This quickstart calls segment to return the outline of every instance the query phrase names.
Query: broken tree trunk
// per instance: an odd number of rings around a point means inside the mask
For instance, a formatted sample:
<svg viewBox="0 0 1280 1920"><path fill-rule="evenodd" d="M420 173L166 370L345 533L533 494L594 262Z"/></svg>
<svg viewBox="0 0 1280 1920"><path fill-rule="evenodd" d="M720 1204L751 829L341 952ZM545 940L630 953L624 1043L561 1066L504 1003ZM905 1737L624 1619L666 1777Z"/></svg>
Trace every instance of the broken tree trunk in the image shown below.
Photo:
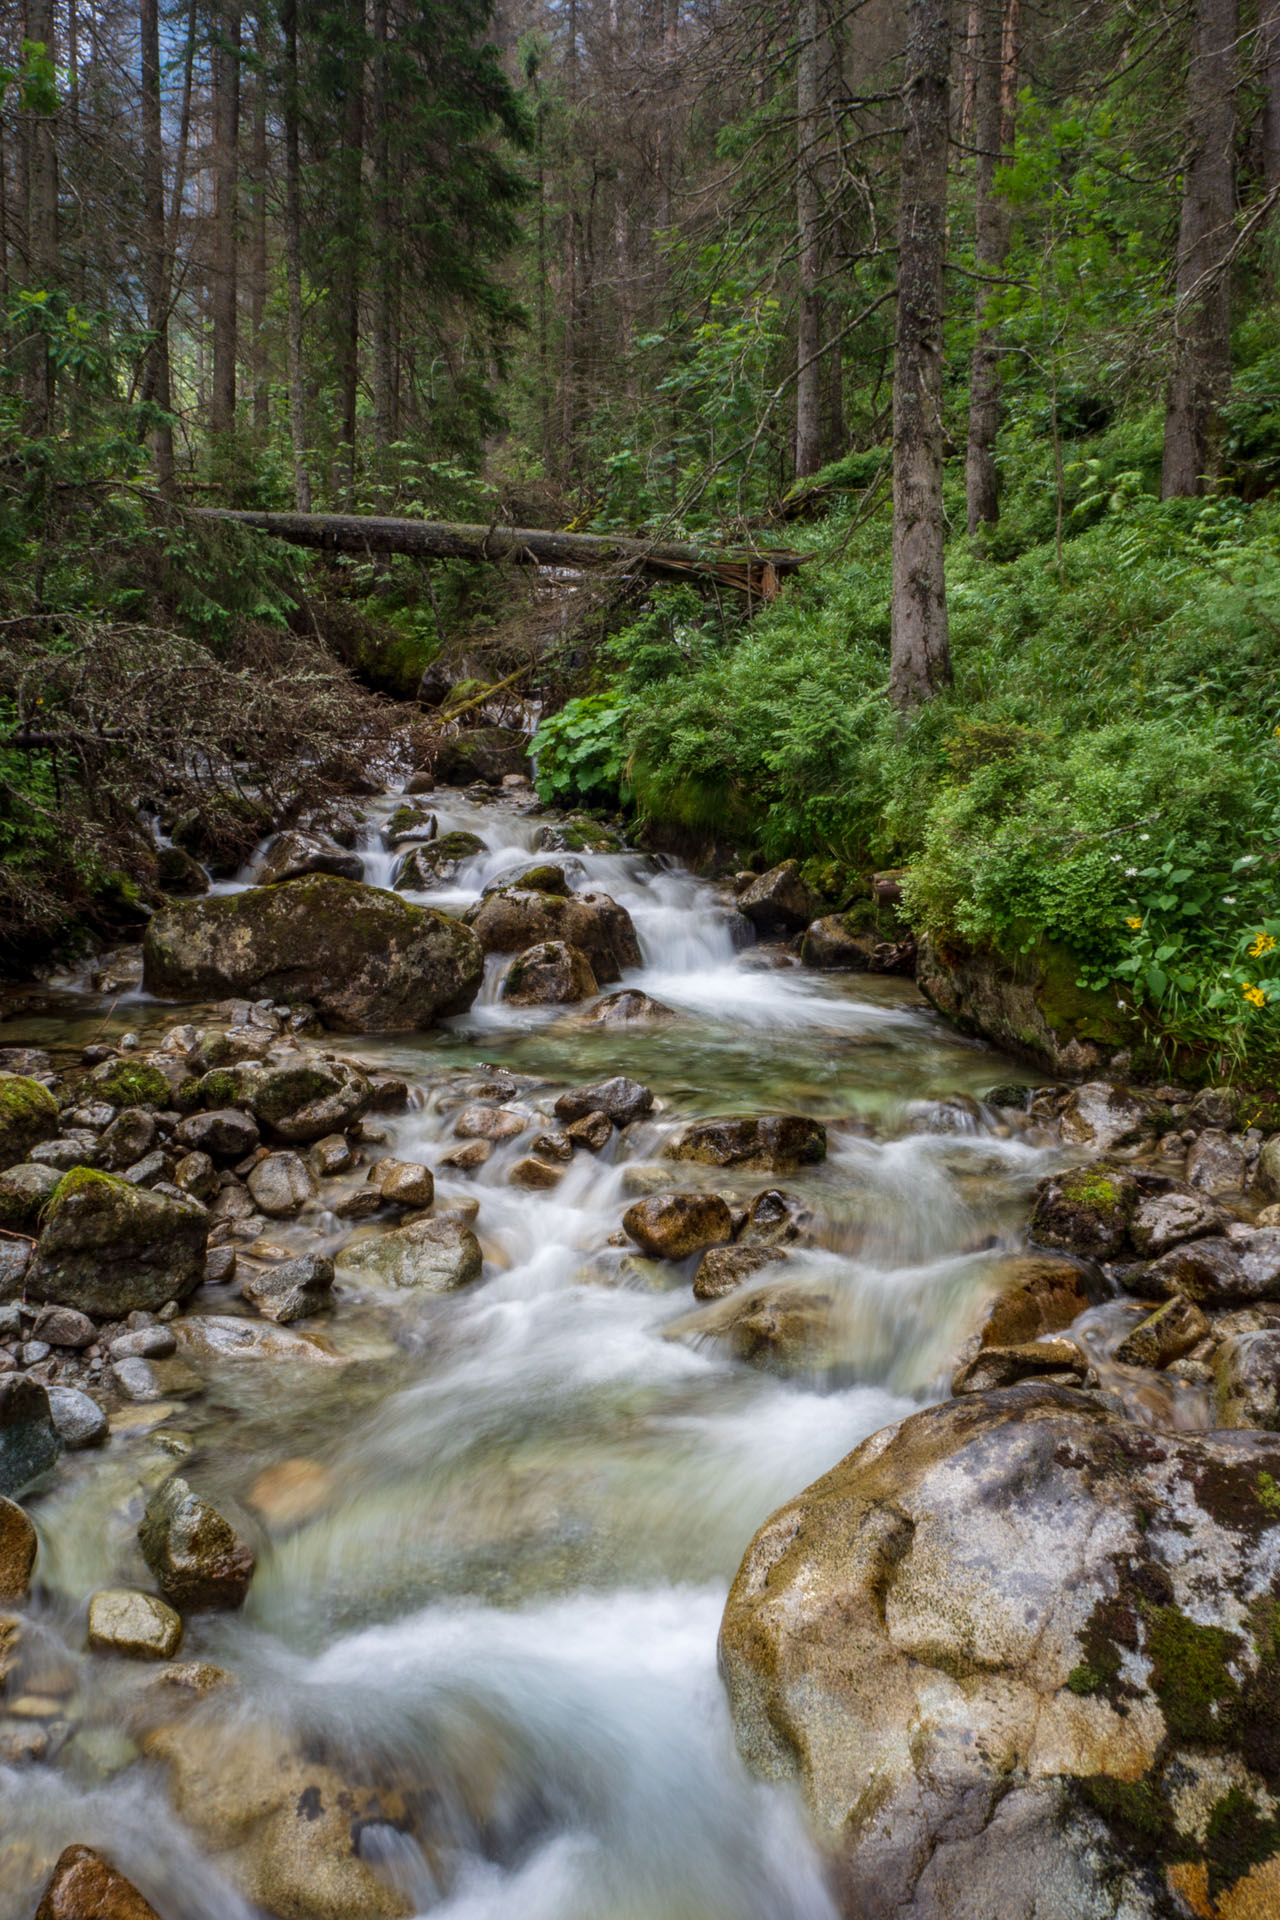
<svg viewBox="0 0 1280 1920"><path fill-rule="evenodd" d="M780 577L798 570L809 556L788 550L750 552L703 549L691 544L652 543L625 536L401 519L388 517L201 509L202 517L233 521L301 546L353 554L395 553L426 559L469 558L580 570L610 565L657 574L711 578L762 600L775 598Z"/></svg>

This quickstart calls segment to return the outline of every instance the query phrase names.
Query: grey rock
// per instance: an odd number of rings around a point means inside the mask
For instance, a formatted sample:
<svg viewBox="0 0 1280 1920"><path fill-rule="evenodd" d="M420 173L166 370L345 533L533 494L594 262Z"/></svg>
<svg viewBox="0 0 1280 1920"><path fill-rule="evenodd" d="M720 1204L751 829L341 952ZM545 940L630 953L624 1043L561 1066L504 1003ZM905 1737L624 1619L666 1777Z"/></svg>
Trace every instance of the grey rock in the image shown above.
<svg viewBox="0 0 1280 1920"><path fill-rule="evenodd" d="M1167 1920L1178 1910L1164 1871L1170 1860L1203 1858L1206 1813L1228 1790L1245 1823L1269 1820L1258 1715L1275 1655L1254 1624L1280 1554L1280 1525L1258 1488L1280 1476L1280 1444L1251 1435L1158 1434L1127 1422L1086 1394L1031 1383L929 1409L879 1433L769 1520L748 1550L726 1606L719 1651L740 1750L757 1773L800 1789L849 1919L983 1920L1036 1914L1063 1920ZM1264 1889L1276 1885L1277 1846L1269 1839L1249 1857ZM1202 1679L1192 1707L1185 1653L1195 1646Z"/></svg>
<svg viewBox="0 0 1280 1920"><path fill-rule="evenodd" d="M52 1167L30 1162L22 1162L0 1171L0 1227L18 1231L33 1231L38 1224L43 1208L59 1185L62 1175Z"/></svg>
<svg viewBox="0 0 1280 1920"><path fill-rule="evenodd" d="M1186 1164L1186 1180L1194 1187L1213 1193L1241 1192L1245 1184L1246 1158L1244 1146L1238 1136L1231 1136L1216 1128L1207 1128L1189 1149Z"/></svg>
<svg viewBox="0 0 1280 1920"><path fill-rule="evenodd" d="M1222 1340L1214 1356L1217 1417L1221 1426L1269 1429L1280 1429L1280 1329L1235 1333Z"/></svg>
<svg viewBox="0 0 1280 1920"><path fill-rule="evenodd" d="M198 1151L215 1161L232 1162L240 1160L259 1144L260 1134L257 1122L248 1114L234 1108L221 1108L189 1115L180 1122L174 1133L175 1144L190 1151Z"/></svg>
<svg viewBox="0 0 1280 1920"><path fill-rule="evenodd" d="M67 1175L49 1205L45 1226L25 1281L32 1300L70 1306L97 1317L121 1317L134 1308L155 1309L171 1299L183 1299L196 1289L203 1277L208 1216L197 1204L148 1192L107 1174L88 1175L81 1186L76 1174Z"/></svg>
<svg viewBox="0 0 1280 1920"><path fill-rule="evenodd" d="M154 1324L118 1336L111 1341L108 1350L110 1358L115 1361L131 1358L162 1359L171 1356L176 1350L176 1338L170 1327Z"/></svg>
<svg viewBox="0 0 1280 1920"><path fill-rule="evenodd" d="M164 1151L157 1149L127 1169L120 1177L132 1185L149 1188L153 1188L163 1182L167 1183L171 1168L170 1159Z"/></svg>
<svg viewBox="0 0 1280 1920"><path fill-rule="evenodd" d="M294 1214L313 1198L316 1190L313 1177L302 1158L295 1152L280 1152L270 1154L256 1165L248 1175L247 1186L258 1209L270 1217L282 1217Z"/></svg>
<svg viewBox="0 0 1280 1920"><path fill-rule="evenodd" d="M334 1263L328 1256L312 1253L250 1275L242 1282L241 1293L264 1317L281 1326L331 1308L334 1280Z"/></svg>
<svg viewBox="0 0 1280 1920"><path fill-rule="evenodd" d="M323 873L359 881L364 866L358 855L344 849L326 835L288 830L277 835L268 843L260 862L256 878L259 885L276 885L308 874Z"/></svg>
<svg viewBox="0 0 1280 1920"><path fill-rule="evenodd" d="M1203 1307L1238 1307L1260 1301L1280 1299L1280 1229L1240 1229L1224 1236L1203 1238L1172 1249L1129 1284L1137 1284L1142 1291L1167 1297L1179 1291Z"/></svg>
<svg viewBox="0 0 1280 1920"><path fill-rule="evenodd" d="M104 1444L109 1434L109 1423L106 1415L90 1395L75 1388L55 1385L47 1389L53 1424L67 1450L78 1450Z"/></svg>
<svg viewBox="0 0 1280 1920"><path fill-rule="evenodd" d="M800 877L798 863L789 859L751 882L738 897L739 910L759 932L770 934L798 932L806 928L813 917L814 901L809 889Z"/></svg>
<svg viewBox="0 0 1280 1920"><path fill-rule="evenodd" d="M121 1173L149 1154L156 1144L158 1129L153 1114L142 1108L127 1108L120 1112L102 1134L98 1142L99 1164L108 1171Z"/></svg>
<svg viewBox="0 0 1280 1920"><path fill-rule="evenodd" d="M1138 1202L1129 1225L1129 1238L1139 1253L1154 1258L1189 1240L1220 1234L1227 1224L1227 1216L1199 1195L1173 1190L1168 1192L1144 1195Z"/></svg>
<svg viewBox="0 0 1280 1920"><path fill-rule="evenodd" d="M556 1101L554 1110L557 1118L567 1123L580 1120L595 1112L605 1112L616 1127L621 1128L647 1115L653 1107L654 1095L647 1086L625 1076L617 1076L561 1094Z"/></svg>
<svg viewBox="0 0 1280 1920"><path fill-rule="evenodd" d="M132 1402L143 1403L156 1402L164 1398L164 1389L151 1364L144 1358L132 1356L112 1362L110 1372L120 1392Z"/></svg>
<svg viewBox="0 0 1280 1920"><path fill-rule="evenodd" d="M1159 1109L1149 1100L1135 1094L1131 1089L1102 1082L1089 1082L1074 1091L1061 1111L1060 1124L1063 1139L1069 1143L1093 1147L1102 1152L1137 1144L1156 1131Z"/></svg>
<svg viewBox="0 0 1280 1920"><path fill-rule="evenodd" d="M472 1284L480 1278L483 1264L479 1243L470 1228L454 1219L422 1219L342 1248L335 1263L339 1278L420 1289L430 1292L444 1292Z"/></svg>
<svg viewBox="0 0 1280 1920"><path fill-rule="evenodd" d="M95 1324L87 1315L72 1308L59 1306L46 1306L38 1315L33 1328L34 1337L46 1341L52 1346L71 1349L82 1349L93 1344L97 1336Z"/></svg>
<svg viewBox="0 0 1280 1920"><path fill-rule="evenodd" d="M63 1443L53 1423L47 1390L41 1383L22 1375L10 1373L0 1376L0 1495L17 1497L53 1465L61 1451Z"/></svg>

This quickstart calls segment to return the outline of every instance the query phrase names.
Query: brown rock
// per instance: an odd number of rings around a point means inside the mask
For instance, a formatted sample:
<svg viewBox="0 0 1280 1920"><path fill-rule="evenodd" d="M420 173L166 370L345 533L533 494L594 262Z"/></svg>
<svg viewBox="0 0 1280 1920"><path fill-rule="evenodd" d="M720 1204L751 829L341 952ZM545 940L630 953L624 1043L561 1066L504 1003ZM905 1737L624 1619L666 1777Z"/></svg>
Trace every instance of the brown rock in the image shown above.
<svg viewBox="0 0 1280 1920"><path fill-rule="evenodd" d="M407 1208L426 1208L432 1205L434 1198L434 1179L430 1170L421 1164L405 1162L394 1158L387 1158L377 1161L370 1170L368 1178L385 1202Z"/></svg>
<svg viewBox="0 0 1280 1920"><path fill-rule="evenodd" d="M238 1607L244 1601L253 1574L254 1556L248 1546L237 1538L231 1526L213 1506L195 1493L184 1479L176 1475L164 1483L150 1499L137 1535L142 1552L164 1595L179 1610Z"/></svg>
<svg viewBox="0 0 1280 1920"><path fill-rule="evenodd" d="M1113 1358L1123 1364L1159 1369L1191 1351L1210 1331L1210 1323L1206 1315L1183 1295L1176 1294L1129 1332L1114 1350Z"/></svg>
<svg viewBox="0 0 1280 1920"><path fill-rule="evenodd" d="M1081 1269L1068 1262L1033 1256L1019 1256L999 1263L994 1276L1001 1290L988 1306L980 1332L981 1346L1005 1347L1021 1345L1064 1330L1092 1303Z"/></svg>
<svg viewBox="0 0 1280 1920"><path fill-rule="evenodd" d="M17 1503L0 1496L0 1603L20 1602L26 1598L37 1553L37 1538L35 1530L25 1511Z"/></svg>
<svg viewBox="0 0 1280 1920"><path fill-rule="evenodd" d="M564 1170L562 1166L549 1163L534 1156L525 1156L512 1167L509 1177L511 1184L530 1190L545 1190L553 1188L562 1180Z"/></svg>
<svg viewBox="0 0 1280 1920"><path fill-rule="evenodd" d="M701 1300L715 1300L734 1292L749 1278L766 1266L787 1261L788 1255L781 1248L761 1246L723 1246L708 1249L702 1257L693 1282L694 1296Z"/></svg>
<svg viewBox="0 0 1280 1920"><path fill-rule="evenodd" d="M159 1920L157 1913L132 1884L120 1874L95 1850L84 1845L71 1845L59 1856L35 1916L35 1920Z"/></svg>
<svg viewBox="0 0 1280 1920"><path fill-rule="evenodd" d="M479 1140L495 1143L516 1137L525 1131L528 1125L526 1117L511 1109L478 1105L465 1107L454 1126L454 1137L464 1140Z"/></svg>
<svg viewBox="0 0 1280 1920"><path fill-rule="evenodd" d="M668 1158L718 1166L742 1166L774 1171L789 1171L820 1162L827 1156L827 1132L820 1123L801 1115L790 1114L755 1118L723 1119L693 1124L665 1149Z"/></svg>
<svg viewBox="0 0 1280 1920"><path fill-rule="evenodd" d="M1070 1340L1051 1338L1011 1347L987 1346L956 1371L951 1383L952 1394L959 1396L1009 1387L1028 1379L1045 1379L1063 1386L1080 1387L1097 1384L1097 1380L1082 1349Z"/></svg>
<svg viewBox="0 0 1280 1920"><path fill-rule="evenodd" d="M450 1150L441 1157L438 1164L442 1168L467 1172L472 1171L485 1164L492 1154L493 1148L489 1141L482 1139L472 1139L465 1144Z"/></svg>
<svg viewBox="0 0 1280 1920"><path fill-rule="evenodd" d="M612 1135L613 1127L608 1115L601 1112L594 1112L569 1124L566 1134L574 1146L581 1146L592 1153L598 1153L607 1145Z"/></svg>
<svg viewBox="0 0 1280 1920"><path fill-rule="evenodd" d="M681 1259L710 1247L727 1243L731 1237L732 1223L729 1207L720 1195L692 1192L672 1192L650 1196L633 1204L624 1215L622 1224L626 1232L646 1253L670 1259Z"/></svg>

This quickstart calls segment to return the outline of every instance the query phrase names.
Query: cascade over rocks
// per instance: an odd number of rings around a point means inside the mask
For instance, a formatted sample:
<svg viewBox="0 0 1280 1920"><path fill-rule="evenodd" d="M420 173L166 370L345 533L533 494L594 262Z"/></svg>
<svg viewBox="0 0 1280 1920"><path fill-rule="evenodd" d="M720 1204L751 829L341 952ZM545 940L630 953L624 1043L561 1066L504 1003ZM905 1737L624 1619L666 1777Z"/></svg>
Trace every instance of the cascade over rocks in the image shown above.
<svg viewBox="0 0 1280 1920"><path fill-rule="evenodd" d="M798 1785L831 1865L846 1920L975 1920L1044 1913L1097 1920L1163 1920L1206 1909L1193 1898L1208 1878L1222 1915L1264 1915L1280 1901L1280 1760L1273 1734L1280 1665L1273 1631L1280 1525L1267 1492L1280 1474L1280 1441L1249 1433L1157 1434L1066 1388L1028 1384L931 1408L877 1434L766 1522L749 1549L729 1596L721 1631L721 1660L742 1755L759 1774Z"/></svg>
<svg viewBox="0 0 1280 1920"><path fill-rule="evenodd" d="M410 905L396 894L328 875L313 875L272 887L256 887L234 895L170 904L150 920L144 942L146 989L162 998L193 1000L235 993L309 1002L331 1027L356 1032L420 1030L471 1005L483 975L482 953L472 933L437 910Z"/></svg>
<svg viewBox="0 0 1280 1920"><path fill-rule="evenodd" d="M666 1149L667 1158L725 1167L732 1166L782 1172L818 1163L826 1158L827 1140L825 1127L810 1118L795 1114L746 1119L728 1119L699 1122L686 1129Z"/></svg>
<svg viewBox="0 0 1280 1920"><path fill-rule="evenodd" d="M579 949L587 956L599 984L608 984L620 979L623 970L640 964L642 954L629 912L604 893L561 894L516 887L504 887L484 896L463 916L486 953L518 954L546 941L562 941Z"/></svg>

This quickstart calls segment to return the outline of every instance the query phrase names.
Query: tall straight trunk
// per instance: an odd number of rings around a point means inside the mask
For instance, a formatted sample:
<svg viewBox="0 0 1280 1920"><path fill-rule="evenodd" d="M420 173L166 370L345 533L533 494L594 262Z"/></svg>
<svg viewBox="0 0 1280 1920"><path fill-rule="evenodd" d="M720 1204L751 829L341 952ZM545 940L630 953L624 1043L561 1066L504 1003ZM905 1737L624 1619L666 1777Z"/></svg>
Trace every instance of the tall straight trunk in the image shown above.
<svg viewBox="0 0 1280 1920"><path fill-rule="evenodd" d="M795 459L795 476L802 479L816 472L823 464L821 236L821 203L818 168L818 151L821 139L820 112L821 51L819 0L799 0L797 19L798 38L796 80L797 169L796 184L798 296Z"/></svg>
<svg viewBox="0 0 1280 1920"><path fill-rule="evenodd" d="M1016 51L1014 85L1007 84L1008 15L1016 9L1017 0L982 0L975 46L974 134L977 151L975 178L975 262L978 276L975 295L975 337L971 360L969 422L966 467L967 524L970 535L982 524L996 524L999 515L995 450L1000 420L1000 358L995 334L986 317L1005 263L1010 233L1010 211L1007 201L992 190L1000 151L1012 141L1016 91Z"/></svg>
<svg viewBox="0 0 1280 1920"><path fill-rule="evenodd" d="M237 236L239 93L241 23L238 0L226 0L216 20L217 39L213 59L212 120L212 151L214 186L211 307L213 357L210 424L214 436L230 434L235 422L237 341Z"/></svg>
<svg viewBox="0 0 1280 1920"><path fill-rule="evenodd" d="M378 498L385 505L390 483L391 450L394 428L394 378L390 148L389 127L390 90L388 67L388 0L373 0L371 25L373 45L373 136L372 170L374 258L371 370L373 406L373 466Z"/></svg>
<svg viewBox="0 0 1280 1920"><path fill-rule="evenodd" d="M1219 468L1219 410L1230 384L1230 302L1228 274L1223 264L1232 240L1235 193L1234 164L1237 0L1195 0L1187 81L1187 135L1177 256L1173 359L1167 395L1162 480L1162 497L1198 495L1214 484Z"/></svg>
<svg viewBox="0 0 1280 1920"><path fill-rule="evenodd" d="M1268 191L1280 185L1280 0L1261 0L1259 26L1260 73L1264 92L1262 119L1262 139L1264 180Z"/></svg>
<svg viewBox="0 0 1280 1920"><path fill-rule="evenodd" d="M143 374L143 395L167 415L171 408L167 255L163 165L161 79L158 0L140 0L139 10L144 274L148 329L152 337ZM172 425L167 419L156 424L151 433L151 452L157 488L164 494L172 491L175 475Z"/></svg>
<svg viewBox="0 0 1280 1920"><path fill-rule="evenodd" d="M951 678L944 564L942 381L943 363L943 284L950 93L951 26L949 0L908 0L908 33L898 227L898 282L893 393L893 567L890 695L896 708L911 709L936 694Z"/></svg>
<svg viewBox="0 0 1280 1920"><path fill-rule="evenodd" d="M268 25L265 15L260 12L255 23L255 47L256 63L252 144L252 213L250 259L250 314L254 436L259 445L265 444L269 431L269 394L265 319L268 291L268 245L267 200L268 155L267 90Z"/></svg>
<svg viewBox="0 0 1280 1920"><path fill-rule="evenodd" d="M963 69L963 86L960 135L962 145L968 146L974 141L977 109L977 98L982 55L981 41L983 0L969 0L962 65Z"/></svg>
<svg viewBox="0 0 1280 1920"><path fill-rule="evenodd" d="M359 357L359 318L361 287L361 239L363 218L364 114L364 0L350 0L349 29L341 161L341 216L343 227L340 268L335 285L336 364L339 405L338 485L350 501L355 486Z"/></svg>
<svg viewBox="0 0 1280 1920"><path fill-rule="evenodd" d="M57 122L55 114L30 109L25 116L27 283L32 290L52 292L61 284L58 222ZM27 431L35 437L47 433L52 427L55 392L54 362L43 339L38 336L30 343L23 376ZM47 60L57 62L55 0L27 0L25 15L25 38L42 46Z"/></svg>
<svg viewBox="0 0 1280 1920"><path fill-rule="evenodd" d="M287 364L290 428L293 461L295 506L299 512L310 513L312 506L312 490L307 462L303 357L303 324L301 246L301 193L299 139L299 97L297 0L285 0L281 15L284 37L285 65L283 110L285 159L285 214L284 227L287 293Z"/></svg>

